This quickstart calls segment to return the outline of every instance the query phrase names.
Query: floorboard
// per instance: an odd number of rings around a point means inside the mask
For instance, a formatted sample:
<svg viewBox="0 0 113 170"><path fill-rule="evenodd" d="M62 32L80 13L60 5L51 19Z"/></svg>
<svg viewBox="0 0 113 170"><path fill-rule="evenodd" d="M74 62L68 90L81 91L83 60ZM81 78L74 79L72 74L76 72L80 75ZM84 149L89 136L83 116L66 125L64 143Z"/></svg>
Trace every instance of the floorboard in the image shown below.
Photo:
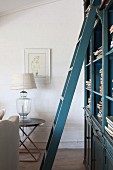
<svg viewBox="0 0 113 170"><path fill-rule="evenodd" d="M85 168L83 164L83 149L59 149L57 153L56 157L52 170L85 170ZM19 165L19 170L39 170L40 165L43 154L43 151L40 152L42 152L41 155L42 155L39 161L37 162L20 162Z"/></svg>

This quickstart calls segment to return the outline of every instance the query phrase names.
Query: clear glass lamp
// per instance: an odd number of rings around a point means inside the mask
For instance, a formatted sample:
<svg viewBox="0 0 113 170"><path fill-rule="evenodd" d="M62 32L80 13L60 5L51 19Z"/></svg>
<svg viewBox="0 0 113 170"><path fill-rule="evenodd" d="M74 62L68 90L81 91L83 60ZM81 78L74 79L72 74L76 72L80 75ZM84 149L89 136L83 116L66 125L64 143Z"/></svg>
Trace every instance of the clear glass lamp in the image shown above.
<svg viewBox="0 0 113 170"><path fill-rule="evenodd" d="M17 74L13 75L12 80L12 82L11 89L16 90L23 90L20 93L20 98L17 99L16 102L17 111L20 116L20 121L29 121L31 120L27 118L27 117L31 110L31 99L29 98L27 98L27 92L23 89L32 89L36 88L36 86L33 74L31 73L25 73L21 74Z"/></svg>
<svg viewBox="0 0 113 170"><path fill-rule="evenodd" d="M26 121L27 120L28 121L27 115L30 113L31 109L31 99L29 98L27 98L27 92L25 91L21 91L20 94L20 98L17 99L16 103L17 111L20 116L20 120L25 120Z"/></svg>

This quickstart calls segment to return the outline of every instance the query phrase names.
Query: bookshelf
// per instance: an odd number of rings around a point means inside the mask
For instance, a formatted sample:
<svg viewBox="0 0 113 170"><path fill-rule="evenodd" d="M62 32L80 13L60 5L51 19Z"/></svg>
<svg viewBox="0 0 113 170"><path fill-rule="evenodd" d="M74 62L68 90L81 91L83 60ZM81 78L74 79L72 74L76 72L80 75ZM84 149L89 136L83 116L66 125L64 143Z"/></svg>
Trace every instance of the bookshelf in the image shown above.
<svg viewBox="0 0 113 170"><path fill-rule="evenodd" d="M85 99L84 103L85 117L85 133L84 131L85 140L84 147L85 145L84 156L84 162L88 170L112 170L113 168L113 128L109 121L107 117L113 116L113 1L110 0L105 4L103 0L100 8L97 9L97 15L95 21L94 28L92 34L87 51L85 60L84 69L85 82L84 85L85 93L84 97ZM89 7L93 0L84 0L84 14L86 18ZM112 131L109 132L110 127Z"/></svg>

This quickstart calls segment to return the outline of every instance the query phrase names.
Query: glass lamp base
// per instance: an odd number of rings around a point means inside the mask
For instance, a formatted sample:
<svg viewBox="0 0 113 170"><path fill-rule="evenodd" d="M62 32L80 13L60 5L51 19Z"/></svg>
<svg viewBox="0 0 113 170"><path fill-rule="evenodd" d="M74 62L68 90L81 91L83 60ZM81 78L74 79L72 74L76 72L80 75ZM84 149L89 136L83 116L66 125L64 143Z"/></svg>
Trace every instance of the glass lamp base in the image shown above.
<svg viewBox="0 0 113 170"><path fill-rule="evenodd" d="M20 116L19 121L24 123L25 122L30 122L32 120L26 116Z"/></svg>
<svg viewBox="0 0 113 170"><path fill-rule="evenodd" d="M30 122L30 119L26 116L30 113L31 107L31 99L29 98L27 98L27 92L25 91L21 91L20 93L21 97L17 99L16 103L17 111L20 116L20 122Z"/></svg>

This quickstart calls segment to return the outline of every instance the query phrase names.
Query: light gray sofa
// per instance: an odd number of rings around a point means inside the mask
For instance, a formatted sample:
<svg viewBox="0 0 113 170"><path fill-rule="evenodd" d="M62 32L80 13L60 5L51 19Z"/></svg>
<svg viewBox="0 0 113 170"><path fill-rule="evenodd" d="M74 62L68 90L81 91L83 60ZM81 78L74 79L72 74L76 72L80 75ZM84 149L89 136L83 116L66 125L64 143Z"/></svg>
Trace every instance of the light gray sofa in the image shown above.
<svg viewBox="0 0 113 170"><path fill-rule="evenodd" d="M11 117L7 120L0 120L0 170L18 170L19 168L19 117L17 116L13 116Z"/></svg>

